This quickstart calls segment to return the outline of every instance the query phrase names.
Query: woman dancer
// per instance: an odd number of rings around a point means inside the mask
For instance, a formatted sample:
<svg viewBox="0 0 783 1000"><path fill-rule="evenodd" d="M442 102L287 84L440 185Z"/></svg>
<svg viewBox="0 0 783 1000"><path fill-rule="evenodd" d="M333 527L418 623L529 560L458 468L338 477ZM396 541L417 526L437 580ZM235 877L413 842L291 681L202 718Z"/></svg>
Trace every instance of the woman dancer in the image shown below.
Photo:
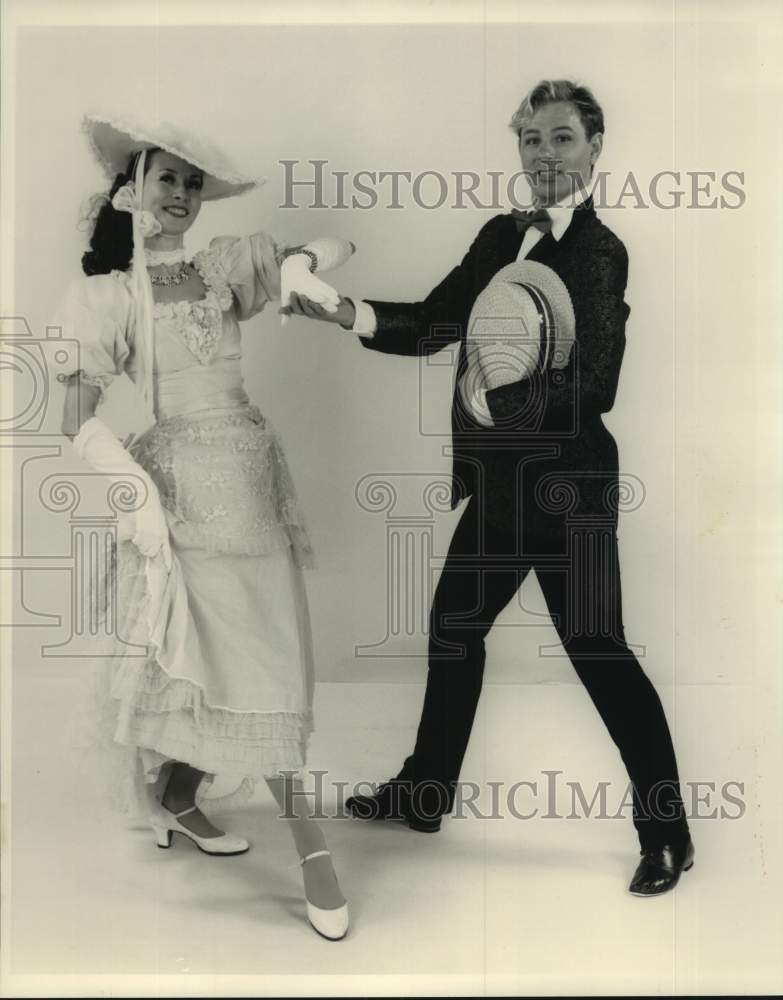
<svg viewBox="0 0 783 1000"><path fill-rule="evenodd" d="M101 473L121 475L137 485L144 504L120 520L116 557L102 593L105 603L115 600L121 640L146 646L146 657L116 655L104 673L103 710L113 745L134 772L138 789L157 789L150 821L160 847L170 846L174 832L185 835L207 854L240 854L249 842L215 827L198 807L197 792L219 776L246 793L263 777L288 820L302 865L309 921L322 936L339 941L348 931L348 914L322 833L298 791L312 719L313 672L308 612L301 570L311 559L310 546L281 446L273 429L246 395L242 382L239 322L253 317L270 301L300 290L334 309L337 294L312 273L343 262L354 248L339 239L322 239L295 250L283 252L267 234L218 238L192 258L183 249L183 236L199 214L201 203L246 192L259 182L239 174L217 150L168 126L151 129L89 115L83 124L93 151L113 183L95 219L89 250L81 260L86 277L76 280L67 295L65 322L80 346L79 370L68 373L63 427L81 458ZM126 449L94 413L111 379L127 371L155 423Z"/></svg>

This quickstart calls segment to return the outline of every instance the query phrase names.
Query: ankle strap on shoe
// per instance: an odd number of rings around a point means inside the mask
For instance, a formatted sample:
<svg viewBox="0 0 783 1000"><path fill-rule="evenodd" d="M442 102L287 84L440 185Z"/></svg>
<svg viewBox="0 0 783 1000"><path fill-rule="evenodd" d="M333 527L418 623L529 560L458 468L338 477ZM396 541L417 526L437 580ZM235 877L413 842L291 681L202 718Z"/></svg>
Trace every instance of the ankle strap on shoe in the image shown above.
<svg viewBox="0 0 783 1000"><path fill-rule="evenodd" d="M315 858L322 856L326 856L330 855L330 850L322 850L310 854L300 859L300 865L304 865L308 861Z"/></svg>
<svg viewBox="0 0 783 1000"><path fill-rule="evenodd" d="M194 812L198 810L198 806L194 805L194 806L180 812L174 814L176 819L180 818Z"/></svg>

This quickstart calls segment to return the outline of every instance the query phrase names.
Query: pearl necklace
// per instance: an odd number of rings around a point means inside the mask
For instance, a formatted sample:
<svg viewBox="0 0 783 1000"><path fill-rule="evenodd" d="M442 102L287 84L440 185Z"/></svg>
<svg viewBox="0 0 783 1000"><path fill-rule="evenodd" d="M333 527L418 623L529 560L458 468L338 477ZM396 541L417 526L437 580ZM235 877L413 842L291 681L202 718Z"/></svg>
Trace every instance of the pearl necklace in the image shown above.
<svg viewBox="0 0 783 1000"><path fill-rule="evenodd" d="M183 265L179 270L173 273L150 274L151 285L169 287L180 284L189 279L190 273L189 259L184 249L180 247L172 250L145 250L145 260L147 268L162 266L170 267L179 264Z"/></svg>

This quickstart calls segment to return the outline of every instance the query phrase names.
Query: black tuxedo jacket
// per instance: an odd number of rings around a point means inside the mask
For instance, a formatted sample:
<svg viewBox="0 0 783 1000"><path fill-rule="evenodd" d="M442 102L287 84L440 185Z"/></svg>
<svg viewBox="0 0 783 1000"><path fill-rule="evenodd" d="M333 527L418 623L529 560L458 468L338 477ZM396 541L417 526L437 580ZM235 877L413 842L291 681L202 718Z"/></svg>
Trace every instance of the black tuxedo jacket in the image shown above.
<svg viewBox="0 0 783 1000"><path fill-rule="evenodd" d="M625 323L630 311L624 300L629 260L623 243L597 218L591 198L575 210L570 225L558 242L547 232L526 257L554 269L566 286L573 302L576 324L574 348L568 366L489 391L486 399L496 427L482 428L464 411L456 384L466 367L465 343L468 321L475 300L498 270L517 259L522 238L511 215L495 216L482 228L460 264L421 302L397 303L369 300L377 316L377 330L372 338L361 338L365 347L378 352L417 356L431 353L461 341L452 409L453 459L452 507L469 494L477 497L488 520L501 529L522 529L528 539L561 532L567 520L609 522L616 518L618 462L616 443L600 417L613 407L625 344Z"/></svg>

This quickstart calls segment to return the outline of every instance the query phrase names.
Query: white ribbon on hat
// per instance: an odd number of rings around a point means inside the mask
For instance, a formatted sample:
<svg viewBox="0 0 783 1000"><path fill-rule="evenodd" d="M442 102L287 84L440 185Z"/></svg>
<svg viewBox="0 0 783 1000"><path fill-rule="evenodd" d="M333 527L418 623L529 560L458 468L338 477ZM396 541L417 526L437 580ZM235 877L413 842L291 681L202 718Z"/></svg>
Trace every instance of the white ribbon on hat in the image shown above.
<svg viewBox="0 0 783 1000"><path fill-rule="evenodd" d="M131 288L135 306L136 352L138 368L136 385L153 421L155 417L153 368L154 364L154 326L153 309L154 305L152 287L146 264L144 240L161 232L162 226L152 213L142 209L144 171L147 149L141 151L136 167L133 180L119 189L111 200L115 210L128 212L132 215L133 245Z"/></svg>
<svg viewBox="0 0 783 1000"><path fill-rule="evenodd" d="M112 206L118 211L124 211L137 214L142 235L146 238L159 234L162 230L162 226L151 212L140 209L137 205L136 190L134 180L118 189L112 200Z"/></svg>

